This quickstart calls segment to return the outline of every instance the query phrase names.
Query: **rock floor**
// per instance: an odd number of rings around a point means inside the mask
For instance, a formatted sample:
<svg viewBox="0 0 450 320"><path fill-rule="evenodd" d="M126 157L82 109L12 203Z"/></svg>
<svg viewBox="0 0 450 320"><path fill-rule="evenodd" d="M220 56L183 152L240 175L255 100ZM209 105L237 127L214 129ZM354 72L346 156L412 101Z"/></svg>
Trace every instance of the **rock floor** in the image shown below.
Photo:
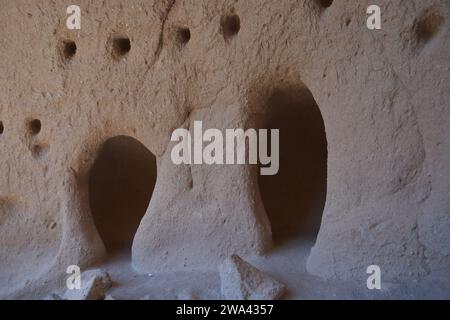
<svg viewBox="0 0 450 320"><path fill-rule="evenodd" d="M425 278L423 281L406 284L382 283L382 291L368 290L365 283L333 281L325 280L310 274L306 271L306 261L314 241L312 238L297 238L286 243L282 246L278 247L269 255L250 262L254 265L287 285L288 291L284 298L305 300L314 299L444 299L450 298L450 279ZM220 291L220 278L218 272L185 272L150 274L142 274L135 271L131 266L129 253L122 253L116 255L99 267L107 271L113 280L113 285L107 294L115 299L150 300L170 299L171 300L222 299Z"/></svg>

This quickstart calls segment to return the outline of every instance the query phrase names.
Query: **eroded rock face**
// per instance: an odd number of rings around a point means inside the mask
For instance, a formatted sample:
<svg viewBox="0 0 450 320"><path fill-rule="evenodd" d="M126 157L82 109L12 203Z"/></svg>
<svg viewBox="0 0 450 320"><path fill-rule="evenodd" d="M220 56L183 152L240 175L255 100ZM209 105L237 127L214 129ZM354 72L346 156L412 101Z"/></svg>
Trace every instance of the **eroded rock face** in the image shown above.
<svg viewBox="0 0 450 320"><path fill-rule="evenodd" d="M264 209L255 168L248 166L175 166L170 159L170 135L176 127L192 127L193 121L202 120L206 128L258 127L266 121L273 95L281 91L296 94L309 91L321 113L327 142L326 202L318 236L307 265L311 273L327 278L354 280L365 278L367 265L379 264L385 281L409 280L437 274L450 278L450 179L450 144L449 21L449 2L445 0L377 1L382 10L383 30L371 31L365 27L366 1L330 1L327 7L314 0L294 1L253 0L236 2L227 0L127 1L77 1L82 10L82 28L78 31L67 30L65 23L67 3L58 0L37 2L3 1L0 19L3 32L0 47L0 297L35 297L43 287L59 287L65 280L67 267L75 263L83 269L105 258L107 251L94 222L90 205L89 177L105 141L123 135L139 141L157 158L157 180L149 205L132 242L132 264L138 271L151 272L203 269L213 270L234 252L242 256L260 255L272 246L271 223Z"/></svg>
<svg viewBox="0 0 450 320"><path fill-rule="evenodd" d="M230 300L274 300L282 297L286 290L284 285L245 261L237 255L233 255L223 263L219 267L221 282L221 291L224 298Z"/></svg>

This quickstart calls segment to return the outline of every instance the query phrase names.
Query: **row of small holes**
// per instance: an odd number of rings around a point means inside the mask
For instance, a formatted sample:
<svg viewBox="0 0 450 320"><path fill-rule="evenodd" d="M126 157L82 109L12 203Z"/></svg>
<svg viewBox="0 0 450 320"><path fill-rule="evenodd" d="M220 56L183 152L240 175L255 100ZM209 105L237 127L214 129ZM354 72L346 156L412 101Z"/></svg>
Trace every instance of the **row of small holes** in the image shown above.
<svg viewBox="0 0 450 320"><path fill-rule="evenodd" d="M222 16L221 23L221 32L225 39L228 40L239 32L240 28L240 18L235 14L230 15ZM129 38L125 37L117 37L112 40L113 54L114 58L119 58L126 55L131 49L131 42ZM62 54L65 59L69 60L74 57L77 51L77 47L75 42L71 40L64 40L63 43ZM180 44L185 45L190 41L191 37L191 31L187 28L179 28L177 32L177 40Z"/></svg>
<svg viewBox="0 0 450 320"><path fill-rule="evenodd" d="M116 58L126 55L131 49L131 43L129 38L123 37L114 38L112 42L113 50L113 56ZM68 60L72 59L75 55L77 51L77 47L75 42L71 40L64 40L63 43L62 54L65 59Z"/></svg>
<svg viewBox="0 0 450 320"><path fill-rule="evenodd" d="M40 120L38 119L32 119L28 124L29 131L31 135L36 135L40 133L42 125ZM0 135L4 133L4 126L2 121L0 121Z"/></svg>

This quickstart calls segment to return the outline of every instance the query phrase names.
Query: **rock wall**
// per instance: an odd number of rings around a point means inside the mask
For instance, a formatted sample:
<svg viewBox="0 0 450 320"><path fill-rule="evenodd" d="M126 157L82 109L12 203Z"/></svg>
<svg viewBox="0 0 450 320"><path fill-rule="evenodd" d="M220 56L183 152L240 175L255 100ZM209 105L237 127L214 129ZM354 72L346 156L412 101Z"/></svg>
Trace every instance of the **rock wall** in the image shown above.
<svg viewBox="0 0 450 320"><path fill-rule="evenodd" d="M105 247L95 225L89 201L89 175L104 142L111 138L124 135L136 139L157 157L157 180L150 204L133 241L132 262L137 271L153 272L216 268L223 259L234 253L244 256L261 255L271 248L271 228L260 195L255 166L175 166L170 160L170 135L175 128L192 126L193 121L202 120L209 128L262 127L273 95L281 90L294 94L310 91L322 115L328 145L326 203L317 240L308 261L308 271L326 278L353 279L364 277L368 264L379 264L387 280L415 279L432 274L450 275L450 136L450 83L449 2L445 0L376 1L382 9L383 30L371 31L366 28L368 0L331 1L327 8L322 0L276 1L267 0L233 1L162 0L158 1L77 1L82 10L81 30L67 30L65 1L2 1L0 51L0 295L8 297L30 296L45 284L54 285L64 277L67 265L89 266L105 258Z"/></svg>

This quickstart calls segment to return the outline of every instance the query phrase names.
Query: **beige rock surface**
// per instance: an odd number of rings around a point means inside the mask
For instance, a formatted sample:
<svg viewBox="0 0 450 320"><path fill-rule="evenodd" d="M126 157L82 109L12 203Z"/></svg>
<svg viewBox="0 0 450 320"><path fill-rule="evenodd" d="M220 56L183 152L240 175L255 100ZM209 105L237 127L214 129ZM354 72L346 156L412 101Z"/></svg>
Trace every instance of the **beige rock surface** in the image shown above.
<svg viewBox="0 0 450 320"><path fill-rule="evenodd" d="M0 181L0 298L34 298L64 286L67 266L75 264L85 269L106 260L110 244L100 231L105 204L92 211L92 169L105 152L105 142L111 141L112 164L100 167L115 176L134 169L132 176L154 177L151 170L157 170L156 184L138 200L147 212L137 212L127 230L117 231L118 241L132 248L132 265L140 273L215 271L222 260L234 254L250 259L274 250L272 236L293 224L289 221L275 222L266 205L273 200L261 191L255 166L175 166L170 159L170 135L176 127L192 127L193 121L202 120L207 128L264 127L273 109L282 110L288 100L309 108L318 107L321 118L304 140L320 142L327 150L326 168L317 188L327 194L316 205L320 229L307 263L308 272L329 280L365 281L367 265L379 264L386 282L419 280L425 277L450 278L450 85L448 78L450 67L449 1L445 0L375 1L382 8L383 30L370 32L366 26L368 0L335 1L326 9L316 0L289 1L256 0L242 1L154 0L107 1L79 0L77 4L82 8L82 30L70 31L65 25L67 3L63 1L0 1ZM129 166L122 163L129 154L144 154L147 162ZM112 182L105 184L111 201L120 201ZM127 195L139 194L130 183ZM286 174L295 178L292 186L302 179L295 174ZM116 145L115 137L125 137Z"/></svg>

